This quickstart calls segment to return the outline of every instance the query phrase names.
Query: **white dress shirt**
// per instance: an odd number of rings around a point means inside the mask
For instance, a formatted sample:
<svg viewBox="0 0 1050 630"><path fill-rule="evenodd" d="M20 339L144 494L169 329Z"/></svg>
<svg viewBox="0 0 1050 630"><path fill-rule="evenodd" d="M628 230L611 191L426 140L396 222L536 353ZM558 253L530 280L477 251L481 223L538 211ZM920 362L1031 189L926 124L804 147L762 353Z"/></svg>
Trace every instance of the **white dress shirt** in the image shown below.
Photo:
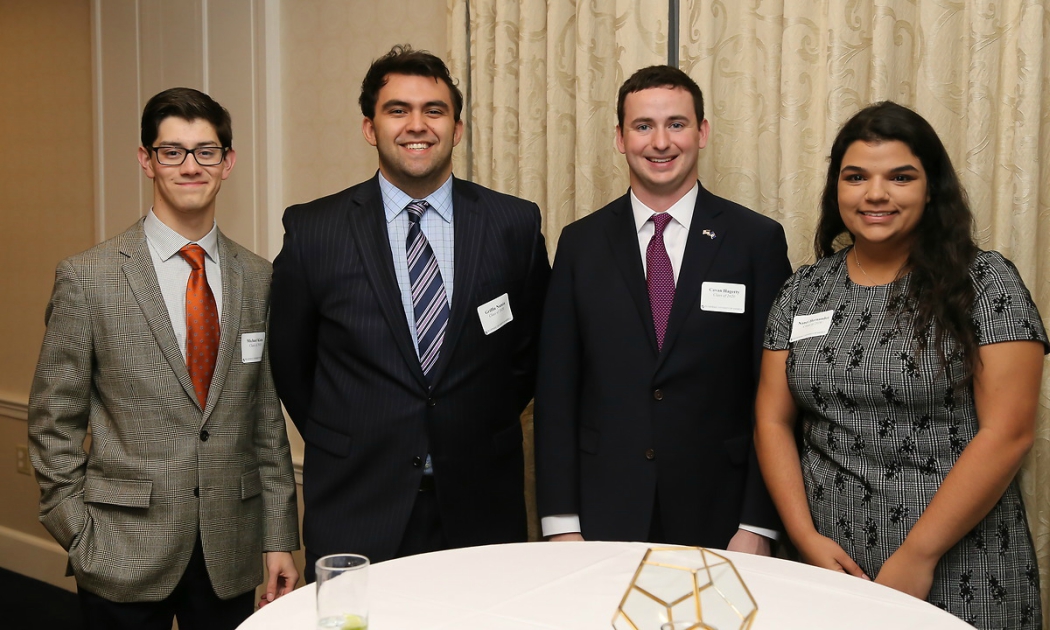
<svg viewBox="0 0 1050 630"><path fill-rule="evenodd" d="M151 209L144 220L143 228L160 288L179 347L184 359L186 355L186 288L192 268L178 252L184 246L193 242L180 235L162 222ZM221 323L222 307L222 284L217 235L217 228L214 223L207 235L195 242L205 250L205 274L215 299L217 313Z"/></svg>

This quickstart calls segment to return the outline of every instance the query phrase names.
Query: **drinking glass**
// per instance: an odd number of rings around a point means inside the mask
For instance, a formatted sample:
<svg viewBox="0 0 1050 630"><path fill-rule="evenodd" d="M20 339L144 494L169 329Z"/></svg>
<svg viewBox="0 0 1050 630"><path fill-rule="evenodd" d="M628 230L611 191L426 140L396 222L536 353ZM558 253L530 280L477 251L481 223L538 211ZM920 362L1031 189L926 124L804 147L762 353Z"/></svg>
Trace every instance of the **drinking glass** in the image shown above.
<svg viewBox="0 0 1050 630"><path fill-rule="evenodd" d="M367 630L368 620L368 607L367 578L369 561L367 557L356 554L333 554L321 558L316 562L317 616L319 629L330 630Z"/></svg>

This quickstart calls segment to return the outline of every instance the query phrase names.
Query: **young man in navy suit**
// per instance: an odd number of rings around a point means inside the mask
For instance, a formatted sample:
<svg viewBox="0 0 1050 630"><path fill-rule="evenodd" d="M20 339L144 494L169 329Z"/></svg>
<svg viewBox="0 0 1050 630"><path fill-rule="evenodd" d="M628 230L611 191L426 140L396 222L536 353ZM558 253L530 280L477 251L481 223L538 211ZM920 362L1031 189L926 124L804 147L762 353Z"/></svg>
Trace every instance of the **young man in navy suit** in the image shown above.
<svg viewBox="0 0 1050 630"><path fill-rule="evenodd" d="M543 534L553 540L634 540L714 547L768 554L778 521L757 467L752 444L752 410L766 316L776 293L791 271L783 229L778 223L707 191L697 180L697 157L711 135L699 86L684 72L666 65L639 69L619 90L616 141L630 168L629 193L566 228L561 236L543 317L535 414L537 490Z"/></svg>
<svg viewBox="0 0 1050 630"><path fill-rule="evenodd" d="M317 557L336 552L360 552L374 561L446 548L526 540L522 435L519 415L533 395L539 318L550 270L537 205L453 177L451 156L463 133L462 98L442 60L428 53L397 46L371 66L361 86L362 134L378 151L379 173L364 183L285 211L285 244L274 265L271 347L277 391L304 439L304 536L309 580Z"/></svg>

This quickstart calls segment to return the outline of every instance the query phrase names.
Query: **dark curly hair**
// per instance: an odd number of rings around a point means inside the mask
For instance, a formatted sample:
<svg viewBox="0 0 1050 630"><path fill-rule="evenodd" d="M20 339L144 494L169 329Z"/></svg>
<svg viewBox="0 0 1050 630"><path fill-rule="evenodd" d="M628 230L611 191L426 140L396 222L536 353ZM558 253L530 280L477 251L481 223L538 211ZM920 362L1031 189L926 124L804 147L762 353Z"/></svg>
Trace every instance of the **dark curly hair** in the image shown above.
<svg viewBox="0 0 1050 630"><path fill-rule="evenodd" d="M429 77L444 82L448 87L451 94L455 122L460 121L463 105L463 95L453 80L447 67L441 59L426 51L414 51L409 44L393 46L391 50L382 57L373 61L362 82L359 104L365 118L374 119L379 90L387 83L388 74Z"/></svg>
<svg viewBox="0 0 1050 630"><path fill-rule="evenodd" d="M978 344L971 317L975 291L968 270L979 249L973 239L973 218L965 192L942 142L930 124L913 110L890 101L884 101L867 106L845 123L832 144L826 182L821 202L821 212L814 243L817 258L833 254L835 243L847 230L838 210L838 181L844 153L855 142L875 143L900 140L919 159L926 173L928 201L915 231L915 239L905 267L911 275L905 302L914 309L914 324L920 348L927 346L925 331L935 324L936 333L935 342L943 367L947 363L942 344L945 333L956 341L964 352L964 363L971 377L976 364Z"/></svg>

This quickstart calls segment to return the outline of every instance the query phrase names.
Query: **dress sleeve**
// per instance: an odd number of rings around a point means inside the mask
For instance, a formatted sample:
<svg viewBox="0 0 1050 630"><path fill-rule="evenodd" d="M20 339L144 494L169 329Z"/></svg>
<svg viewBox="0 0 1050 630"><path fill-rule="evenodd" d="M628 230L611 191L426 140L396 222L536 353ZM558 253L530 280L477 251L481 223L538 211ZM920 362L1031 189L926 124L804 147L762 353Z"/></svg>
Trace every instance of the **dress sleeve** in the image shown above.
<svg viewBox="0 0 1050 630"><path fill-rule="evenodd" d="M976 295L972 313L972 318L979 346L1009 341L1031 340L1043 343L1044 354L1050 352L1050 345L1037 307L1013 263L996 251L979 253L971 267L970 273L974 283Z"/></svg>
<svg viewBox="0 0 1050 630"><path fill-rule="evenodd" d="M797 309L796 295L800 276L809 267L802 267L784 283L774 301L768 315L763 344L764 348L771 350L788 350L793 317Z"/></svg>

